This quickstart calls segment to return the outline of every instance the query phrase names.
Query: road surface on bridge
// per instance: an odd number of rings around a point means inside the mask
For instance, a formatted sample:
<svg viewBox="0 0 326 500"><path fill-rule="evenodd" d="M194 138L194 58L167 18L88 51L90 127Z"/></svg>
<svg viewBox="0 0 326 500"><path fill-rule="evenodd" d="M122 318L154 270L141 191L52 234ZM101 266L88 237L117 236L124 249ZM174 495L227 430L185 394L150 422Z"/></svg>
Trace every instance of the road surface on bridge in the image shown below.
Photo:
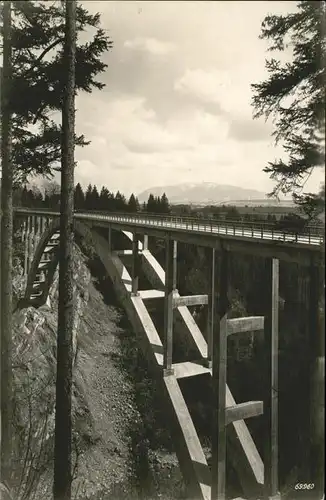
<svg viewBox="0 0 326 500"><path fill-rule="evenodd" d="M283 231L274 224L265 221L261 222L256 221L252 222L242 221L218 221L209 219L185 217L170 215L145 214L105 213L81 211L75 211L75 219L86 221L110 222L117 224L139 227L146 227L153 228L164 231L173 229L198 235L213 236L217 235L231 237L238 239L254 239L267 242L284 243L289 244L293 243L307 246L307 248L317 248L324 244L324 228L316 226L308 226L298 232L294 230ZM47 209L31 209L20 207L15 207L15 212L27 215L54 217L59 217L61 213Z"/></svg>
<svg viewBox="0 0 326 500"><path fill-rule="evenodd" d="M264 224L254 223L250 228L248 225L239 223L225 224L217 224L216 222L205 219L190 219L170 216L165 218L161 216L151 216L112 214L96 214L88 212L81 212L75 214L76 219L106 221L116 223L121 223L138 226L143 226L156 227L159 229L178 229L190 232L201 232L205 234L234 236L237 237L253 238L274 241L290 242L311 245L321 245L324 241L324 236L322 232L318 234L315 227L313 231L308 231L302 234L289 233L278 230Z"/></svg>

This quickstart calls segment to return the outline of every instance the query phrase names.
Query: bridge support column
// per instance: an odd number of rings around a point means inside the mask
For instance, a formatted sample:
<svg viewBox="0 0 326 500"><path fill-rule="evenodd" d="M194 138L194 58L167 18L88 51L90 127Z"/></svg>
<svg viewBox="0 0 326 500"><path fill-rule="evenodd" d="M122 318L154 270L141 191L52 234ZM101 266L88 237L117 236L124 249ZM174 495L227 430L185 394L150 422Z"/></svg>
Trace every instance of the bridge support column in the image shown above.
<svg viewBox="0 0 326 500"><path fill-rule="evenodd" d="M28 273L28 251L29 247L30 231L30 217L28 216L26 220L26 233L24 249L24 276L26 277Z"/></svg>
<svg viewBox="0 0 326 500"><path fill-rule="evenodd" d="M148 235L144 235L143 250L148 250Z"/></svg>
<svg viewBox="0 0 326 500"><path fill-rule="evenodd" d="M215 308L215 256L216 256L214 247L213 249L208 248L209 256L208 260L209 264L208 266L209 270L209 291L208 296L207 319L207 355L206 364L210 369L212 366L212 357L213 335Z"/></svg>
<svg viewBox="0 0 326 500"><path fill-rule="evenodd" d="M109 251L112 252L112 228L113 227L109 226L108 231L108 241Z"/></svg>
<svg viewBox="0 0 326 500"><path fill-rule="evenodd" d="M175 250L174 241L167 237L165 247L166 247L165 270L165 287L164 310L164 334L163 349L164 353L163 358L163 363L164 375L169 375L173 374L172 364L173 344L173 297L175 277L175 269L176 261L174 258L174 254Z"/></svg>
<svg viewBox="0 0 326 500"><path fill-rule="evenodd" d="M212 457L211 480L211 500L225 500L226 453L226 394L227 354L227 327L228 295L228 253L222 250L219 260L218 279L219 295L217 320L214 326L213 335L212 364L213 409L212 414L213 421L212 424Z"/></svg>
<svg viewBox="0 0 326 500"><path fill-rule="evenodd" d="M132 250L132 295L138 295L139 279L139 275L141 264L140 265L139 244L139 237L137 233L133 233Z"/></svg>
<svg viewBox="0 0 326 500"><path fill-rule="evenodd" d="M42 235L45 229L45 223L46 221L44 217L41 217L40 222L40 236Z"/></svg>
<svg viewBox="0 0 326 500"><path fill-rule="evenodd" d="M173 282L172 286L173 288L173 292L177 292L178 291L177 288L177 242L175 239L173 242Z"/></svg>
<svg viewBox="0 0 326 500"><path fill-rule="evenodd" d="M33 253L35 254L36 249L39 241L40 239L40 225L41 217L37 216L35 218L35 231L34 244Z"/></svg>
<svg viewBox="0 0 326 500"><path fill-rule="evenodd" d="M23 243L25 242L26 234L27 234L26 227L26 220L23 220L21 235L21 242Z"/></svg>
<svg viewBox="0 0 326 500"><path fill-rule="evenodd" d="M31 216L30 219L30 229L29 236L28 255L28 271L30 270L32 261L33 259L34 248L35 232L35 216Z"/></svg>
<svg viewBox="0 0 326 500"><path fill-rule="evenodd" d="M311 353L309 361L310 365L310 431L311 441L309 461L311 473L309 481L315 485L313 492L316 498L321 498L324 493L324 420L325 395L324 391L325 369L325 324L322 317L322 312L324 305L324 273L321 265L316 262L312 261L310 266L309 301L309 343L311 347Z"/></svg>
<svg viewBox="0 0 326 500"><path fill-rule="evenodd" d="M278 461L278 342L279 320L279 260L273 258L266 261L267 268L266 277L266 306L264 336L265 370L265 385L264 412L263 416L265 425L264 448L264 497L268 499L273 498L279 498Z"/></svg>

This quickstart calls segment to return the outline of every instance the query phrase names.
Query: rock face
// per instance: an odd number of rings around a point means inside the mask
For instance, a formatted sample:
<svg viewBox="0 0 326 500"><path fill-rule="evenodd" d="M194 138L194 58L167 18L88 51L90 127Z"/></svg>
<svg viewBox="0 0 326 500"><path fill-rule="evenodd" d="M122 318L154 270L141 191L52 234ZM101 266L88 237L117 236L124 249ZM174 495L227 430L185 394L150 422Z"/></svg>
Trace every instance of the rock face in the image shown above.
<svg viewBox="0 0 326 500"><path fill-rule="evenodd" d="M74 344L73 419L73 455L74 477L73 488L74 498L90 497L100 491L108 492L118 483L125 482L128 476L129 448L126 430L130 419L135 417L131 385L125 381L122 373L109 359L120 351L117 337L119 316L117 310L104 304L102 296L96 289L82 253L76 248L74 264L75 294L75 315L73 335ZM13 354L14 376L14 481L15 487L14 498L21 500L31 498L35 492L35 499L51 498L53 475L52 469L53 459L55 398L58 272L50 291L50 303L37 309L31 307L14 312L14 350ZM20 291L19 282L17 277L16 290Z"/></svg>

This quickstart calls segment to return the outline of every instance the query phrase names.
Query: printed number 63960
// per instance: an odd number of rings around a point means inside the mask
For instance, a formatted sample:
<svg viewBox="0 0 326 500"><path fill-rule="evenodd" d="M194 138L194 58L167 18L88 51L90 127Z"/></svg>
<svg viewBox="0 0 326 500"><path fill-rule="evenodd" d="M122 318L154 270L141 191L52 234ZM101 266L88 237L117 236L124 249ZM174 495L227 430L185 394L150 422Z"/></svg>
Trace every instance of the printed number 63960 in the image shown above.
<svg viewBox="0 0 326 500"><path fill-rule="evenodd" d="M295 490L310 490L314 489L314 483L297 483L295 486Z"/></svg>

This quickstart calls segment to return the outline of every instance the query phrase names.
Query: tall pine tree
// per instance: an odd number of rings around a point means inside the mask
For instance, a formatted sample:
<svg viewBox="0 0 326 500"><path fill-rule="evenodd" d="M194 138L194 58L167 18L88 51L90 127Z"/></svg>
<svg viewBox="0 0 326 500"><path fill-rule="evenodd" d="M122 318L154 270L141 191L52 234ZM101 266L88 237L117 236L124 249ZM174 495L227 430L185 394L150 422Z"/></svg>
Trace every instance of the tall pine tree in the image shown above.
<svg viewBox="0 0 326 500"><path fill-rule="evenodd" d="M94 185L92 189L91 198L91 210L99 210L99 194L96 185Z"/></svg>
<svg viewBox="0 0 326 500"><path fill-rule="evenodd" d="M15 167L15 178L17 182L25 181L29 174L51 175L53 170L60 170L61 126L50 117L55 111L60 112L64 94L64 84L61 77L64 70L63 49L65 22L64 2L40 2L26 0L13 2L13 82L12 87L13 99L12 103L13 121L13 163ZM91 15L80 2L76 9L77 35L92 30L94 34L87 43L77 40L76 55L76 72L75 87L76 93L83 91L91 93L94 88L102 89L105 85L96 79L97 75L105 70L106 66L100 59L101 55L112 47L112 42L100 26L100 14ZM75 144L81 146L89 144L82 135L75 137ZM3 36L3 20L0 29ZM29 126L34 125L33 130Z"/></svg>
<svg viewBox="0 0 326 500"><path fill-rule="evenodd" d="M119 212L122 212L126 210L127 206L127 204L125 196L118 191L117 192L114 199L115 205L115 210Z"/></svg>
<svg viewBox="0 0 326 500"><path fill-rule="evenodd" d="M85 209L87 210L91 210L92 208L92 191L93 189L91 184L89 184L86 191L85 196Z"/></svg>
<svg viewBox="0 0 326 500"><path fill-rule="evenodd" d="M274 135L276 142L283 141L285 151L288 155L288 159L279 159L269 163L264 169L276 183L272 194L289 193L298 194L313 170L324 165L325 158L324 143L325 111L326 42L325 1L300 1L296 12L286 15L268 15L263 22L260 38L270 42L270 51L283 51L290 43L293 48L293 61L283 64L275 58L265 61L269 76L265 81L251 85L254 93L252 102L255 110L254 118L272 116L276 119Z"/></svg>
<svg viewBox="0 0 326 500"><path fill-rule="evenodd" d="M59 279L57 352L56 402L55 417L54 481L53 486L54 500L71 500L72 472L71 468L72 436L72 376L73 354L74 294L73 289L73 244L74 186L74 162L75 100L75 67L76 45L76 0L65 0L65 32L62 80L61 84L64 89L62 108L62 146L60 230Z"/></svg>
<svg viewBox="0 0 326 500"><path fill-rule="evenodd" d="M83 190L80 183L77 183L76 187L75 185L74 196L74 206L76 210L80 210L84 209L85 202L85 198Z"/></svg>
<svg viewBox="0 0 326 500"><path fill-rule="evenodd" d="M160 200L160 213L164 214L168 214L171 212L169 202L167 197L165 193L164 192Z"/></svg>
<svg viewBox="0 0 326 500"><path fill-rule="evenodd" d="M0 301L1 308L0 323L0 332L1 348L0 352L1 378L1 442L0 480L10 483L12 467L12 386L12 278L13 202L12 137L12 76L12 3L8 1L2 6L3 26L3 70L1 74L1 163L2 171L1 194L1 214L0 243L1 263L0 272L1 276L0 283L1 290Z"/></svg>
<svg viewBox="0 0 326 500"><path fill-rule="evenodd" d="M155 199L153 195L154 194L150 194L148 198L146 209L147 212L150 213L155 213L157 205L156 201L155 203Z"/></svg>
<svg viewBox="0 0 326 500"><path fill-rule="evenodd" d="M138 199L133 195L135 194L131 194L131 195L128 201L128 207L127 205L128 212L135 213L137 213L139 210L139 204Z"/></svg>

